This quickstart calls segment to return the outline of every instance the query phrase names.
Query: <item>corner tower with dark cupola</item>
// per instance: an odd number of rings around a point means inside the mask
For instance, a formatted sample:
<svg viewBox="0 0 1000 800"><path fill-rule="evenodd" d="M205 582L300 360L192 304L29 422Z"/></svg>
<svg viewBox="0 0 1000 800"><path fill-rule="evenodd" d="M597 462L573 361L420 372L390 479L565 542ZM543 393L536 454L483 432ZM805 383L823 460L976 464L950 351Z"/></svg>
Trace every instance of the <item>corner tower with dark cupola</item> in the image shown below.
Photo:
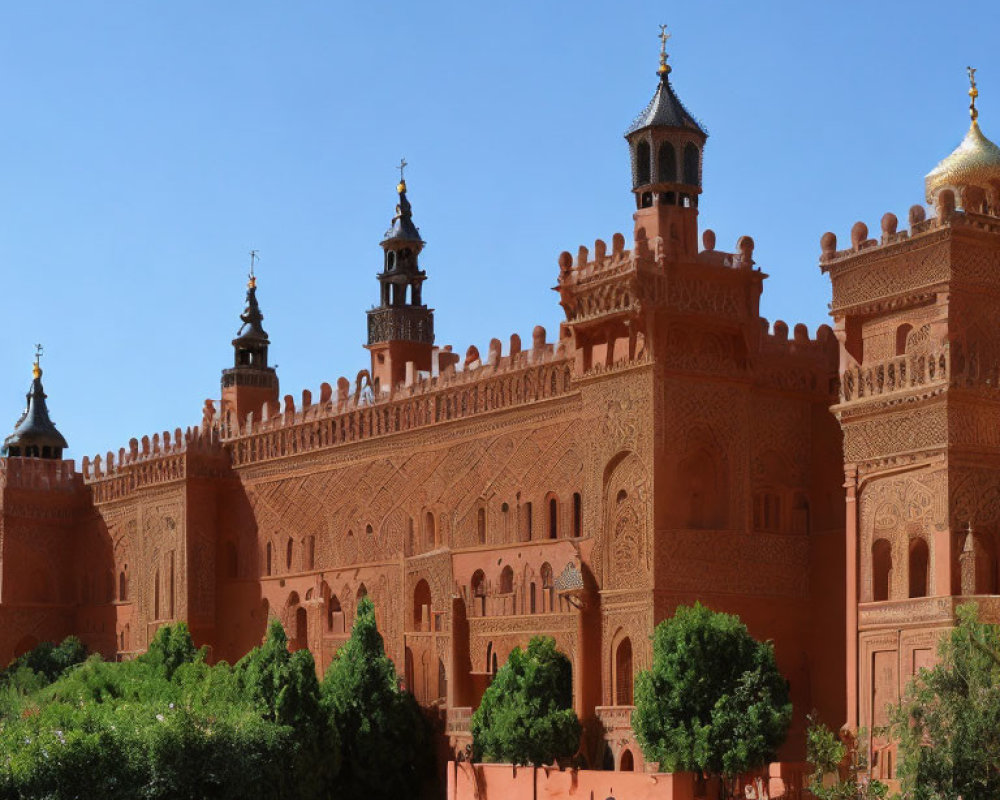
<svg viewBox="0 0 1000 800"><path fill-rule="evenodd" d="M707 134L674 93L669 78L672 68L667 64L666 43L669 35L661 29L660 65L657 71L659 84L651 101L632 123L625 135L629 144L632 166L632 182L637 211L635 215L636 240L651 240L661 236L668 253L677 257L694 256L697 252L697 208L702 182L702 156Z"/></svg>
<svg viewBox="0 0 1000 800"><path fill-rule="evenodd" d="M49 417L46 401L46 397L41 380L42 372L39 361L40 348L33 365L33 380L27 396L26 408L18 420L12 433L4 440L0 456L7 457L19 457L61 460L63 451L67 446L66 441Z"/></svg>
<svg viewBox="0 0 1000 800"><path fill-rule="evenodd" d="M221 408L223 421L228 425L243 425L249 413L259 419L265 405L278 403L279 383L276 370L268 365L269 338L262 326L263 315L260 309L256 295L257 282L251 266L246 295L246 308L240 316L242 324L232 343L234 350L234 367L223 370Z"/></svg>
<svg viewBox="0 0 1000 800"><path fill-rule="evenodd" d="M425 244L412 220L412 209L406 195L407 187L402 175L397 190L399 199L391 226L380 243L384 253L383 269L377 276L380 286L379 304L368 311L368 335L367 348L371 354L371 379L380 392L387 391L407 378L407 364L412 363L413 372L431 371L434 338L433 313L422 301L422 286L427 274L419 268L419 256Z"/></svg>

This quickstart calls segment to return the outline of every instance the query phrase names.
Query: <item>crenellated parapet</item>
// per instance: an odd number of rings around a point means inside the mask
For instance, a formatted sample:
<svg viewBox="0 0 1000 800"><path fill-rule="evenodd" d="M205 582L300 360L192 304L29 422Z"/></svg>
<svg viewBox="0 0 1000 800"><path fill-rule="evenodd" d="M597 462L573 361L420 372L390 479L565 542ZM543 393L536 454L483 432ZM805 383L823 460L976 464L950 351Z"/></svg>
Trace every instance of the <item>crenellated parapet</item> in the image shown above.
<svg viewBox="0 0 1000 800"><path fill-rule="evenodd" d="M81 461L81 475L84 482L90 486L95 504L121 498L137 490L150 486L180 481L206 470L192 467L192 456L217 460L225 457L218 425L211 419L207 419L202 427L176 428L173 434L168 431L130 440L128 448L119 448L117 455L109 450L104 456L84 457Z"/></svg>
<svg viewBox="0 0 1000 800"><path fill-rule="evenodd" d="M74 493L82 487L81 475L76 472L73 460L59 460L19 457L21 458L0 458L0 490L9 489Z"/></svg>
<svg viewBox="0 0 1000 800"><path fill-rule="evenodd" d="M790 337L788 324L778 319L771 326L766 318L759 318L760 336L757 351L751 361L751 370L755 382L770 388L817 393L830 397L834 396L838 358L838 344L832 329L827 325L819 325L814 335L810 336L807 326L801 323L795 324Z"/></svg>
<svg viewBox="0 0 1000 800"><path fill-rule="evenodd" d="M491 340L485 360L475 346L469 347L459 370L457 354L437 376L425 376L411 370L406 380L385 393L374 393L368 370L360 371L353 384L343 376L336 381L336 388L324 382L314 403L312 391L304 390L299 408L291 395L286 395L282 406L266 407L258 420L251 413L238 428L218 427L225 444L231 449L233 465L237 467L325 448L349 444L560 397L573 391L573 376L565 339L557 343L547 342L545 328L535 326L531 347L522 350L520 336L511 335L509 351L504 355L499 339Z"/></svg>

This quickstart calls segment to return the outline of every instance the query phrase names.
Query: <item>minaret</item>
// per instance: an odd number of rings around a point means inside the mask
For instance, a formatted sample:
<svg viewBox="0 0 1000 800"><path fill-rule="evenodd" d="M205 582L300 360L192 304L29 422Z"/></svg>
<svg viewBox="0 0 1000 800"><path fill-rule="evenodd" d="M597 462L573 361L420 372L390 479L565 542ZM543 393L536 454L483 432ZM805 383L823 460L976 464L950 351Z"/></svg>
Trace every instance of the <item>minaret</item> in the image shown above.
<svg viewBox="0 0 1000 800"><path fill-rule="evenodd" d="M397 187L399 200L391 226L380 243L384 253L383 271L377 275L380 286L380 304L368 311L368 349L371 354L371 377L382 392L406 380L406 363L412 362L414 371L431 371L433 340L433 310L422 303L421 288L427 274L419 268L419 255L425 245L412 220L412 210L406 195L407 189L403 173L406 163L404 159L400 165L400 181Z"/></svg>
<svg viewBox="0 0 1000 800"><path fill-rule="evenodd" d="M26 408L16 424L13 433L4 440L0 455L6 457L27 457L60 460L67 443L49 417L44 390L41 381L42 371L40 367L41 345L37 345L35 360L33 364L33 380L27 396Z"/></svg>
<svg viewBox="0 0 1000 800"><path fill-rule="evenodd" d="M636 200L635 237L637 243L661 238L665 252L674 257L694 257L697 253L697 213L698 197L701 192L702 154L707 134L675 95L669 80L671 68L667 63L666 43L669 38L665 25L660 27L660 62L657 72L659 83L651 101L633 122L625 134L631 153L633 191Z"/></svg>
<svg viewBox="0 0 1000 800"><path fill-rule="evenodd" d="M256 295L256 278L254 272L254 263L257 257L256 251L252 251L250 272L248 278L246 297L246 308L240 316L242 323L236 338L232 342L234 349L234 367L222 371L222 418L228 425L245 424L247 413L253 413L256 419L260 419L263 407L268 403L277 404L279 396L279 384L275 369L268 366L267 356L269 343L268 335L262 326L263 315L260 310Z"/></svg>

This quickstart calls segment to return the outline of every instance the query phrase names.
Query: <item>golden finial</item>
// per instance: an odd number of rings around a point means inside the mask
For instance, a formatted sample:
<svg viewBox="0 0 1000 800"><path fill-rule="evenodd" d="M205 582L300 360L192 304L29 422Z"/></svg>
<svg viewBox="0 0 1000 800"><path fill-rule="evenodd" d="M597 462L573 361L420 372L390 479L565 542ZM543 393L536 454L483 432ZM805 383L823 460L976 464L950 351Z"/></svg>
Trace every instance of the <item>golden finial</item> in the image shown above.
<svg viewBox="0 0 1000 800"><path fill-rule="evenodd" d="M667 62L666 44L671 35L667 31L667 25L661 23L660 28L660 32L658 36L661 42L660 55L660 64L657 71L659 75L664 76L670 73L671 69Z"/></svg>
<svg viewBox="0 0 1000 800"><path fill-rule="evenodd" d="M256 289L256 278L254 272L255 261L259 260L259 253L256 249L249 252L250 258L250 268L247 285L249 289Z"/></svg>
<svg viewBox="0 0 1000 800"><path fill-rule="evenodd" d="M42 373L40 366L40 358L43 352L43 346L40 344L35 344L35 357L32 370L34 379L40 378Z"/></svg>
<svg viewBox="0 0 1000 800"><path fill-rule="evenodd" d="M397 192L401 194L406 192L407 189L404 177L404 171L406 166L409 166L403 157L398 166L400 173L400 180L397 186Z"/></svg>
<svg viewBox="0 0 1000 800"><path fill-rule="evenodd" d="M976 84L975 75L977 69L970 66L967 67L970 83L970 88L968 93L970 97L970 115L973 122L976 123L978 116L978 111L976 107L976 100L978 97L978 89Z"/></svg>

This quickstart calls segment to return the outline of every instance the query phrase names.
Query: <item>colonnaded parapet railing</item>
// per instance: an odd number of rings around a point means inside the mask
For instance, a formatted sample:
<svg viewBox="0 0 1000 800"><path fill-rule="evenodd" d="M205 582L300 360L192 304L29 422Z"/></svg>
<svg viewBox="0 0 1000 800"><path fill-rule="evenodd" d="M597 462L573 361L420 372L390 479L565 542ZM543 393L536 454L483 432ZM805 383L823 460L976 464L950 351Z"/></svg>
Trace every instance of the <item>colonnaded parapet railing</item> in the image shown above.
<svg viewBox="0 0 1000 800"><path fill-rule="evenodd" d="M958 606L968 603L977 604L980 621L1000 623L1000 595L965 595L963 596L939 596L859 603L859 628L863 630L882 627L903 628L910 626L918 627L931 623L951 623L957 618L956 611Z"/></svg>
<svg viewBox="0 0 1000 800"><path fill-rule="evenodd" d="M945 388L948 384L952 373L950 348L946 346L938 350L920 354L898 355L872 363L851 366L840 375L840 403L851 403L874 398L887 399L891 395L900 395L917 390L924 394L928 392Z"/></svg>

